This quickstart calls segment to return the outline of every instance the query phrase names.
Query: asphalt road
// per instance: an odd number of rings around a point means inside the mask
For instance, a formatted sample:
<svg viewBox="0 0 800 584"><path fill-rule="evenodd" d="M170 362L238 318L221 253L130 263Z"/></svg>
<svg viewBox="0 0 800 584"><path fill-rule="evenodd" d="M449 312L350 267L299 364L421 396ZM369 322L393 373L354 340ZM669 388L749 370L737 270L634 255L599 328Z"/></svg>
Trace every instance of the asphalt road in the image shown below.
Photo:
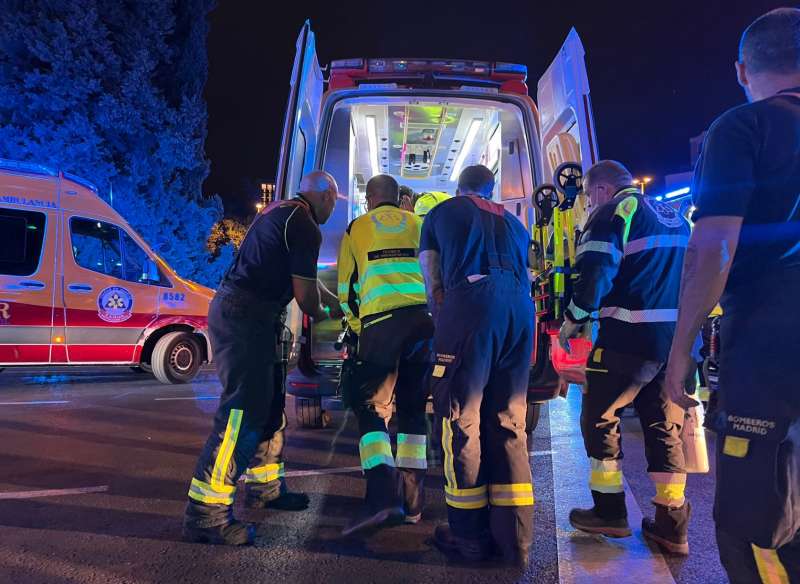
<svg viewBox="0 0 800 584"><path fill-rule="evenodd" d="M534 549L525 575L493 564L464 566L450 561L429 544L434 526L446 519L440 467L429 469L425 515L419 525L394 527L363 537L341 538L339 531L358 510L364 487L358 467L355 421L343 411L332 412L332 425L323 431L297 428L291 398L286 409L291 423L287 432L286 466L291 488L308 492L312 502L308 512L252 512L236 506L239 517L261 523L255 548L225 548L183 543L179 540L181 519L192 469L208 431L220 388L212 371L205 371L190 385L166 386L127 369L80 368L55 370L9 369L0 374L0 583L179 583L188 582L395 583L437 582L636 582L726 583L716 555L711 517L713 474L690 476L688 493L695 507L690 536L692 555L687 559L664 559L658 550L647 546L638 532L624 544L576 534L564 526L564 514L572 501L590 502L586 479L576 465L585 464L574 421L581 401L578 392L545 410L529 445L536 492ZM652 515L652 488L646 476L641 433L636 419L625 419L624 468L630 494L629 505ZM650 575L645 581L635 575L639 569Z"/></svg>

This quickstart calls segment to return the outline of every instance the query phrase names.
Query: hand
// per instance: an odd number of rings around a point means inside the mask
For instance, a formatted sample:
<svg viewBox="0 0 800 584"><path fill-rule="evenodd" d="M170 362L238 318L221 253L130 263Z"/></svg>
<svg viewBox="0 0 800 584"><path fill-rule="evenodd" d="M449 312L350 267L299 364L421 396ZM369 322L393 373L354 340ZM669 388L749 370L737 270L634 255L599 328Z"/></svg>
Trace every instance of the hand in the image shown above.
<svg viewBox="0 0 800 584"><path fill-rule="evenodd" d="M337 300L335 303L329 304L326 305L329 310L329 314L330 318L335 319L341 319L344 315L343 310Z"/></svg>
<svg viewBox="0 0 800 584"><path fill-rule="evenodd" d="M670 355L666 371L665 388L665 392L668 399L685 410L698 405L700 403L688 395L685 390L685 383L687 378L692 370L693 360L689 353L677 352L673 351Z"/></svg>
<svg viewBox="0 0 800 584"><path fill-rule="evenodd" d="M569 354L570 352L569 339L577 337L582 333L583 328L583 324L576 323L572 321L566 316L559 332L559 342L563 349Z"/></svg>

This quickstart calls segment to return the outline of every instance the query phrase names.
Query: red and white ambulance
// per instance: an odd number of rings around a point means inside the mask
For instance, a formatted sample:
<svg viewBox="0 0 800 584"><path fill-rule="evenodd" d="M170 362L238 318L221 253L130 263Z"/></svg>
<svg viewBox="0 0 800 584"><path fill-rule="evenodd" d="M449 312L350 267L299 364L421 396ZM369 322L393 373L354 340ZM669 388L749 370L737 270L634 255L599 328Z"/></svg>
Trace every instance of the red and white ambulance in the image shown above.
<svg viewBox="0 0 800 584"><path fill-rule="evenodd" d="M207 332L207 312L214 291L179 277L163 260L159 258L117 212L99 197L94 186L85 180L35 164L0 160L0 367L55 365L127 365L150 371L163 383L186 383L195 376L203 362L210 361L211 353Z"/></svg>
<svg viewBox="0 0 800 584"><path fill-rule="evenodd" d="M302 174L322 168L336 178L343 196L330 220L322 227L323 241L320 257L320 277L330 289L336 289L336 257L341 237L350 221L365 211L365 184L375 174L388 173L417 192L442 191L453 195L460 170L478 162L490 168L497 178L494 198L533 232L540 212L531 200L539 185L553 181L554 171L565 161L588 167L598 159L583 46L573 29L538 83L535 102L528 94L526 65L476 60L409 58L356 58L331 62L325 80L316 56L314 35L307 21L298 37L276 187L277 197L288 198L296 194ZM337 322L313 324L296 310L293 323L299 351L298 367L290 373L287 390L300 398L295 402L308 409L300 414L300 420L319 420L320 398L334 393L342 355L335 342L340 330ZM532 404L555 397L560 383L551 358L551 340L559 324L545 297L542 304L531 371L529 398ZM579 225L587 203L580 194L570 210Z"/></svg>

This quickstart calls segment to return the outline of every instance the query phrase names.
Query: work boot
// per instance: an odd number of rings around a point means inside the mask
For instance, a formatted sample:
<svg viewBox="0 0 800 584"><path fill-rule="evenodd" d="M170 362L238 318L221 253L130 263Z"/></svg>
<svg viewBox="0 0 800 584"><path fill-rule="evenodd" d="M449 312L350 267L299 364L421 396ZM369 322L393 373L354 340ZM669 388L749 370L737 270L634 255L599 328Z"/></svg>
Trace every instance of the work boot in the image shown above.
<svg viewBox="0 0 800 584"><path fill-rule="evenodd" d="M255 491L248 491L245 498L245 507L249 509L274 509L290 511L301 511L308 508L310 500L307 494L302 492L282 492L277 496L267 497Z"/></svg>
<svg viewBox="0 0 800 584"><path fill-rule="evenodd" d="M209 527L191 527L184 524L182 535L183 541L194 543L201 543L217 545L225 545L240 546L253 545L256 532L256 526L252 524L241 522L237 520L232 520L227 523L221 525Z"/></svg>
<svg viewBox="0 0 800 584"><path fill-rule="evenodd" d="M421 520L424 503L424 482L426 470L408 469L399 469L403 482L404 503L405 517L404 522L408 524L416 524Z"/></svg>
<svg viewBox="0 0 800 584"><path fill-rule="evenodd" d="M632 533L627 518L627 512L624 493L602 493L592 490L592 494L595 505L590 509L572 509L569 516L570 524L577 529L584 532L603 535L609 537L616 538L629 537Z"/></svg>
<svg viewBox="0 0 800 584"><path fill-rule="evenodd" d="M390 507L377 510L368 510L352 521L342 532L342 536L348 536L357 532L373 528L383 527L387 527L400 524L404 521L405 515L403 508L399 507Z"/></svg>
<svg viewBox="0 0 800 584"><path fill-rule="evenodd" d="M681 555L688 555L689 551L688 538L688 524L691 511L691 505L687 499L681 508L672 508L656 504L656 510L655 519L643 518L642 523L642 530L645 537L653 541L672 554Z"/></svg>
<svg viewBox="0 0 800 584"><path fill-rule="evenodd" d="M449 524L441 524L436 527L434 533L434 543L439 550L446 554L453 555L459 555L466 560L476 562L484 561L490 558L492 549L490 537L486 537L477 539L469 539L454 535L451 530Z"/></svg>

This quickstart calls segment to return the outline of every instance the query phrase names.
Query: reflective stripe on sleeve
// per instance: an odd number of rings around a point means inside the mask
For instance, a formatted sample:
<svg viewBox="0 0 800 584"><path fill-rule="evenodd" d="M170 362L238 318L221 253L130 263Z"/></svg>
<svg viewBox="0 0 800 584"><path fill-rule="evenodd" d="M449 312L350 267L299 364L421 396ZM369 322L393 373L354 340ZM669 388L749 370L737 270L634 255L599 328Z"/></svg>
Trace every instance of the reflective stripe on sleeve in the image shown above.
<svg viewBox="0 0 800 584"><path fill-rule="evenodd" d="M397 442L397 450L396 465L401 468L422 469L427 469L426 441L427 439L426 435L408 434L398 433Z"/></svg>
<svg viewBox="0 0 800 584"><path fill-rule="evenodd" d="M489 501L492 506L522 506L533 505L535 500L533 490L533 485L530 483L515 483L513 484L489 484L489 491L490 496Z"/></svg>
<svg viewBox="0 0 800 584"><path fill-rule="evenodd" d="M786 569L783 565L775 549L769 549L761 548L751 543L760 578L763 584L791 584Z"/></svg>
<svg viewBox="0 0 800 584"><path fill-rule="evenodd" d="M655 486L656 494L652 501L654 503L669 507L681 507L685 501L685 496L686 474L682 473L650 472L649 475Z"/></svg>
<svg viewBox="0 0 800 584"><path fill-rule="evenodd" d="M623 255L622 253L613 243L593 240L580 244L576 250L576 259L585 253L590 252L604 253L610 255L615 263L620 261Z"/></svg>
<svg viewBox="0 0 800 584"><path fill-rule="evenodd" d="M620 307L605 307L600 309L599 314L600 318L611 318L625 322L634 324L666 322L677 322L678 309L660 309L638 310L631 310Z"/></svg>
<svg viewBox="0 0 800 584"><path fill-rule="evenodd" d="M627 243L624 248L624 255L627 256L653 249L660 248L686 248L688 245L688 237L681 235L655 235L634 240Z"/></svg>
<svg viewBox="0 0 800 584"><path fill-rule="evenodd" d="M359 443L359 448L362 470L369 470L383 464L392 467L396 466L392 455L390 438L388 433L376 431L365 434L361 439Z"/></svg>
<svg viewBox="0 0 800 584"><path fill-rule="evenodd" d="M623 486L623 476L620 464L618 460L600 460L591 458L590 489L602 493L620 493L624 491Z"/></svg>
<svg viewBox="0 0 800 584"><path fill-rule="evenodd" d="M249 483L268 483L279 479L284 476L284 463L278 464L269 464L258 467L248 469L244 474L245 481Z"/></svg>
<svg viewBox="0 0 800 584"><path fill-rule="evenodd" d="M224 485L221 487L215 487L208 483L193 478L187 495L192 499L203 503L212 504L232 505L233 504L236 487L232 485Z"/></svg>
<svg viewBox="0 0 800 584"><path fill-rule="evenodd" d="M590 317L591 313L584 310L579 307L575 304L573 298L568 306L567 310L578 320L582 320Z"/></svg>
<svg viewBox="0 0 800 584"><path fill-rule="evenodd" d="M220 445L211 475L211 484L214 488L219 490L226 486L225 481L227 477L231 459L235 448L242 419L243 410L239 409L231 409L228 421L222 442Z"/></svg>
<svg viewBox="0 0 800 584"><path fill-rule="evenodd" d="M485 485L466 489L458 489L445 486L445 497L447 505L460 509L479 509L487 506L489 502L487 487Z"/></svg>

